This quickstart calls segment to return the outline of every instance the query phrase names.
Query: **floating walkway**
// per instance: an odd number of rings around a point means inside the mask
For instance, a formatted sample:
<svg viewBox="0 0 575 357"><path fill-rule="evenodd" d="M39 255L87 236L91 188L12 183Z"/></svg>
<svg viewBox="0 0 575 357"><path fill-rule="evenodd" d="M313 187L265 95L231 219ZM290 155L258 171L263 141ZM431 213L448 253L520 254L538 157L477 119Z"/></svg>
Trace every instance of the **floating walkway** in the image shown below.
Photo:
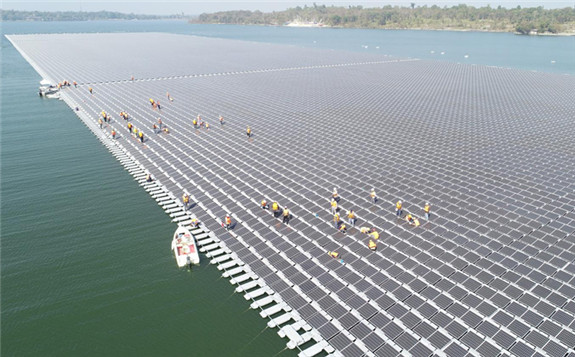
<svg viewBox="0 0 575 357"><path fill-rule="evenodd" d="M194 214L203 224L193 231L202 251L259 313L300 356L330 355L339 356L575 356L575 125L575 77L489 67L396 58L375 54L353 53L168 34L118 34L11 35L7 37L42 76L53 81L77 81L80 85L62 89L61 97L177 224L189 225ZM342 218L353 208L359 218L345 235L334 228L329 201L333 188L338 188ZM289 208L293 218L287 226L258 205L263 198ZM396 217L394 207L396 200L404 201L404 211L418 216L423 224L415 229ZM381 232L376 252L367 249L367 238L358 227L375 227ZM128 112L131 124L146 135L143 143L131 135L119 112ZM220 224L226 214L230 212L235 226L227 232ZM192 121L199 113L211 128L193 128ZM101 110L111 115L112 121L100 129L98 121ZM426 201L432 204L432 220L425 222L422 209ZM170 133L152 131L159 117ZM186 210L180 198L189 191L191 207ZM368 193L374 187L379 201L372 203ZM161 103L161 109L150 106L150 97ZM246 136L247 125L254 129L252 138ZM328 252L337 251L341 256L334 260ZM146 171L156 179L146 183Z"/></svg>

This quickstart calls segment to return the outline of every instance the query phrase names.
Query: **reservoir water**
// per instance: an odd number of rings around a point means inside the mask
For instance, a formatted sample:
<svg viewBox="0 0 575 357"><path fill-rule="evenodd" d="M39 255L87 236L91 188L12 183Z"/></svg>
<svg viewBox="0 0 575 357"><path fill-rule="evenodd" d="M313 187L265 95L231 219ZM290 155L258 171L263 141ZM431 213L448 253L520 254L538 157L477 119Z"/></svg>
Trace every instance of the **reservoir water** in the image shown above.
<svg viewBox="0 0 575 357"><path fill-rule="evenodd" d="M285 349L285 343L248 304L206 259L194 271L178 270L170 250L170 239L175 227L169 218L61 101L39 99L36 90L40 77L2 35L1 132L1 261L2 355L89 356L293 356L297 352ZM2 34L22 33L93 32L168 32L354 51L380 52L384 54L575 75L575 37L528 37L509 34L430 31L395 31L244 26L193 25L178 21L110 21L106 22L2 23Z"/></svg>

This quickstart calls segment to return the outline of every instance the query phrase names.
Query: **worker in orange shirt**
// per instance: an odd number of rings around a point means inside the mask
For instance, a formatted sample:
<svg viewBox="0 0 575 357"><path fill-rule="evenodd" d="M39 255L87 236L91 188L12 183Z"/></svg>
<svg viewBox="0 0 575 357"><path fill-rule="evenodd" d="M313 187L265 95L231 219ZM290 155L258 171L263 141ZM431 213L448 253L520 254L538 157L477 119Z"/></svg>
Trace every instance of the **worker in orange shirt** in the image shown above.
<svg viewBox="0 0 575 357"><path fill-rule="evenodd" d="M228 231L231 227L232 222L231 219L230 214L228 214L227 216L226 214L225 221L225 227Z"/></svg>

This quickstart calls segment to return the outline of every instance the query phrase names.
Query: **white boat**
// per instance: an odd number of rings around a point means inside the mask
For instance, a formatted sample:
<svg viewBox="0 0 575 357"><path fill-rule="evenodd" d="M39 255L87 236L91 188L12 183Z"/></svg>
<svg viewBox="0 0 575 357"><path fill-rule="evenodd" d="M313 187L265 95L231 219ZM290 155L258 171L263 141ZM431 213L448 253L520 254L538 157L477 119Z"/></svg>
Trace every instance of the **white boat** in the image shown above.
<svg viewBox="0 0 575 357"><path fill-rule="evenodd" d="M195 240L191 233L185 227L179 226L174 235L172 242L172 249L174 253L177 263L179 267L190 266L193 264L199 264L200 260L198 250L196 245Z"/></svg>
<svg viewBox="0 0 575 357"><path fill-rule="evenodd" d="M59 96L59 88L55 85L54 85L49 81L45 79L43 79L40 83L39 91L39 95L42 97L53 98L58 98Z"/></svg>

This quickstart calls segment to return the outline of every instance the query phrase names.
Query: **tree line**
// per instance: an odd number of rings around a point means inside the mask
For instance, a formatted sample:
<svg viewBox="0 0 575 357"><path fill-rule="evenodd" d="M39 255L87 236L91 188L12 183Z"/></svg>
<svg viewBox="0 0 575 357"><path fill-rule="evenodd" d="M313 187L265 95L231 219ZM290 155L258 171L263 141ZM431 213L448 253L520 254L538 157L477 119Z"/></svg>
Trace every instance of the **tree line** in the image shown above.
<svg viewBox="0 0 575 357"><path fill-rule="evenodd" d="M76 21L99 20L147 20L167 18L176 18L176 15L168 16L144 15L132 14L127 14L118 12L102 11L94 12L72 11L59 11L55 12L39 11L28 11L6 10L1 10L1 21Z"/></svg>
<svg viewBox="0 0 575 357"><path fill-rule="evenodd" d="M291 8L284 11L266 13L259 11L228 11L202 14L190 22L197 23L253 24L268 25L282 25L295 21L322 24L320 25L350 28L424 29L440 29L518 32L524 34L535 32L540 33L546 33L575 32L575 8L551 9L544 9L543 7L523 8L519 6L509 9L499 6L495 8L488 6L476 8L472 6L460 5L449 7L429 6L417 6L412 2L410 7L388 6L377 8L364 8L360 6L341 7L320 5L307 6Z"/></svg>

